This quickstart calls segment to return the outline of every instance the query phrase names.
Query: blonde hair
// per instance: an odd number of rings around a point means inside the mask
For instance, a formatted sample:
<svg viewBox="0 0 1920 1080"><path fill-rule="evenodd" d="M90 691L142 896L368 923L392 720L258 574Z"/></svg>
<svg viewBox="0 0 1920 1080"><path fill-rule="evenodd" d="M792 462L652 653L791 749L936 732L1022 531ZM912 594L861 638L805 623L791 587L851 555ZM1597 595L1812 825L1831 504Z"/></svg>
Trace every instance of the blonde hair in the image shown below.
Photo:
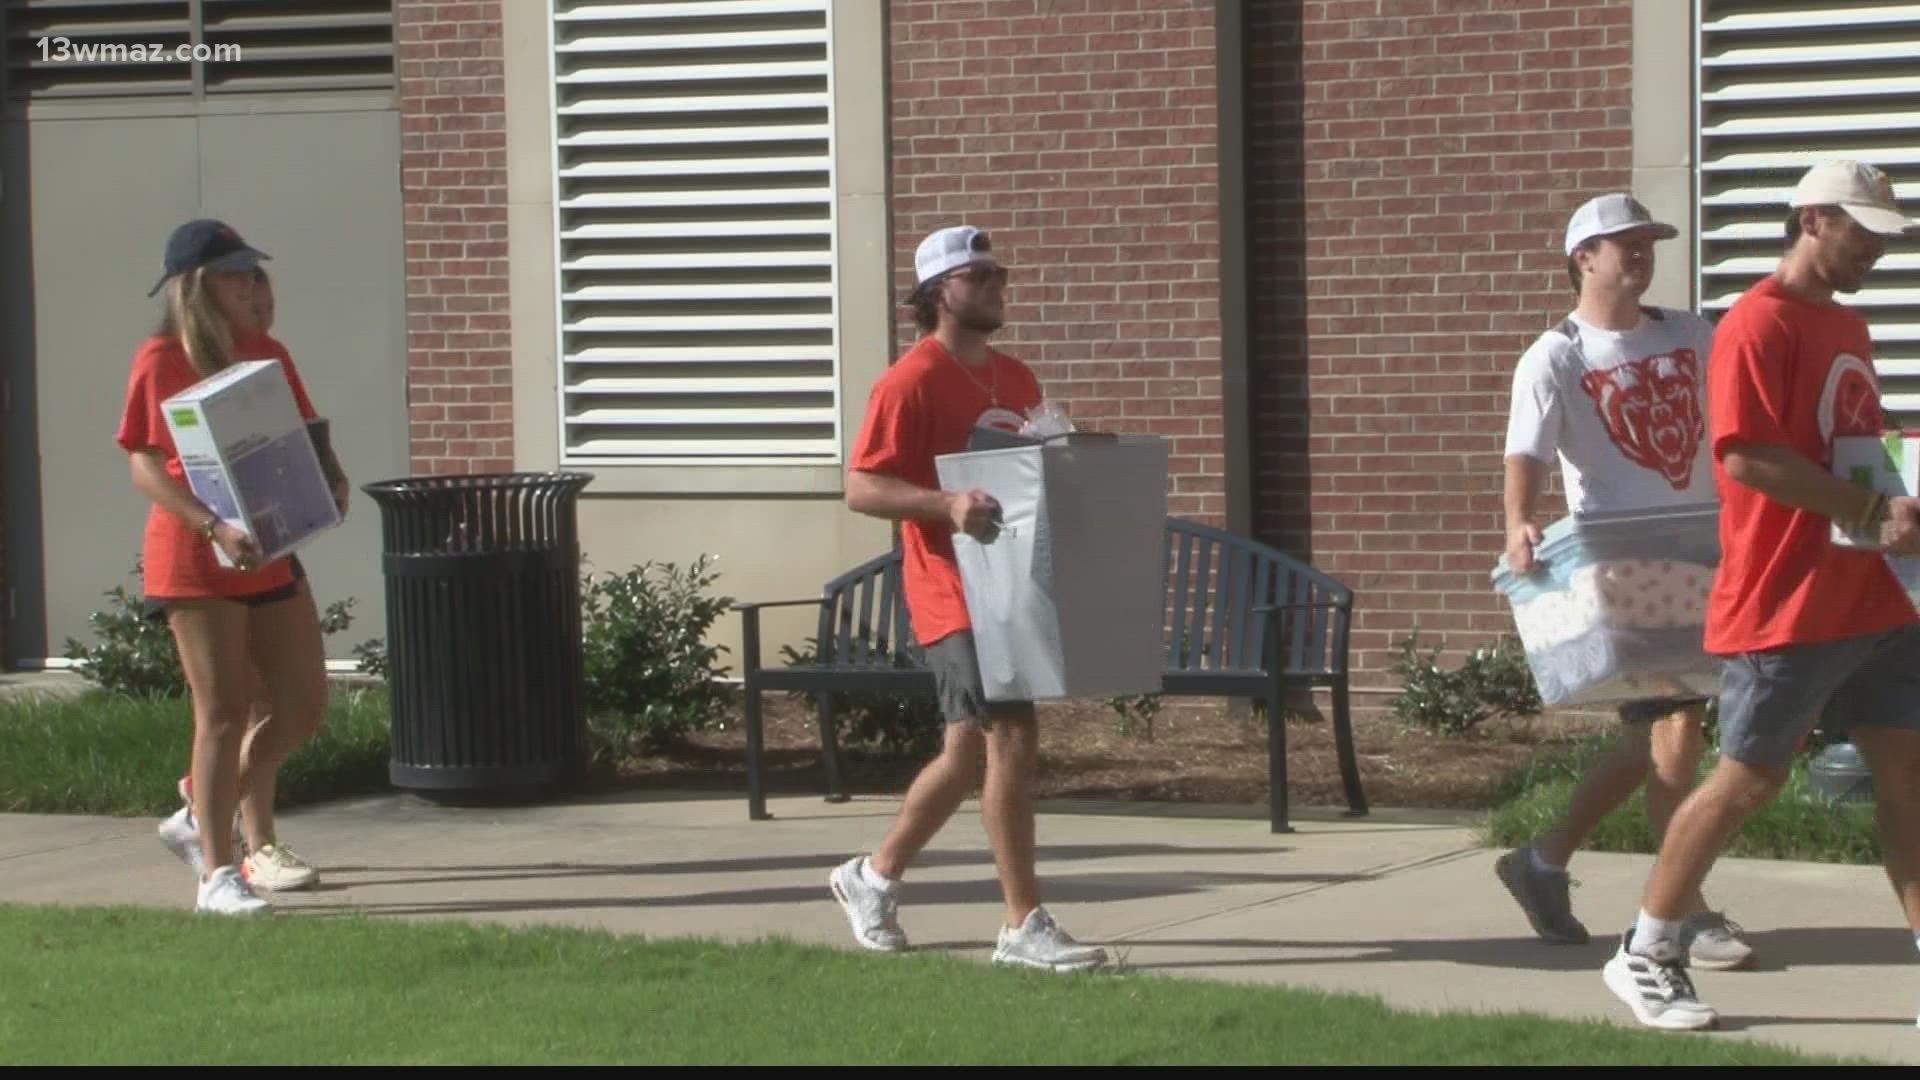
<svg viewBox="0 0 1920 1080"><path fill-rule="evenodd" d="M192 366L201 378L210 377L231 364L234 350L232 329L215 305L204 280L204 267L177 275L167 283L167 308L159 333L179 339Z"/></svg>

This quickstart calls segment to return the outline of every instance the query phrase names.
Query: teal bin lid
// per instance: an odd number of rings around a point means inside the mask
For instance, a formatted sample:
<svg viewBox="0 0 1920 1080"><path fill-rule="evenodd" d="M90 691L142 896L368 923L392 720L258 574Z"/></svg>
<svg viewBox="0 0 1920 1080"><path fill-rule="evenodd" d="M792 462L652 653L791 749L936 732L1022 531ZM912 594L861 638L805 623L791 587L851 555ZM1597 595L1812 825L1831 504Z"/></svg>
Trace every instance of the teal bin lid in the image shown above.
<svg viewBox="0 0 1920 1080"><path fill-rule="evenodd" d="M1655 509L1575 514L1549 525L1534 553L1539 567L1525 576L1513 574L1503 552L1490 576L1494 585L1515 603L1524 603L1542 592L1568 588L1574 571L1594 563L1630 559L1650 559L1692 563L1713 569L1719 562L1719 503L1702 503Z"/></svg>

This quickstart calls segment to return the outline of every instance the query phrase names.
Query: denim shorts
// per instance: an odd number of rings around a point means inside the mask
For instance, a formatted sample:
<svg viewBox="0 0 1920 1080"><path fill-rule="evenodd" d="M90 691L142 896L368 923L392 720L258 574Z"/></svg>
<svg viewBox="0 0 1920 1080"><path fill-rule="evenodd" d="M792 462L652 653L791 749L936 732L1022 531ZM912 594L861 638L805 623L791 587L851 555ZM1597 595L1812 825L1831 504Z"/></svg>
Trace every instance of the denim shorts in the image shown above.
<svg viewBox="0 0 1920 1080"><path fill-rule="evenodd" d="M1887 631L1826 642L1740 654L1724 661L1719 723L1723 755L1749 765L1786 767L1816 723L1838 737L1854 726L1920 728L1920 622Z"/></svg>
<svg viewBox="0 0 1920 1080"><path fill-rule="evenodd" d="M986 730L993 712L1028 708L1029 702L987 702L972 634L966 630L949 635L923 650L935 680L937 697L943 719L949 724L970 724Z"/></svg>

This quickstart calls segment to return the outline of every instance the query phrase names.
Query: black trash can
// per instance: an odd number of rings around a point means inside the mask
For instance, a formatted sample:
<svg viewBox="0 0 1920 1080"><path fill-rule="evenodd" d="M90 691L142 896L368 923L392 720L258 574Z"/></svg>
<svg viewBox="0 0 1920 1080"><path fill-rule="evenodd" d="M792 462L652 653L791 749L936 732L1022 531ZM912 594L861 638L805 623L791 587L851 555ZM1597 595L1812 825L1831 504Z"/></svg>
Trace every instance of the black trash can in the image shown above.
<svg viewBox="0 0 1920 1080"><path fill-rule="evenodd" d="M394 786L442 801L502 802L535 799L568 785L582 774L587 757L577 501L591 474L554 472L419 477L370 483L361 488L381 507L392 737L390 780Z"/></svg>

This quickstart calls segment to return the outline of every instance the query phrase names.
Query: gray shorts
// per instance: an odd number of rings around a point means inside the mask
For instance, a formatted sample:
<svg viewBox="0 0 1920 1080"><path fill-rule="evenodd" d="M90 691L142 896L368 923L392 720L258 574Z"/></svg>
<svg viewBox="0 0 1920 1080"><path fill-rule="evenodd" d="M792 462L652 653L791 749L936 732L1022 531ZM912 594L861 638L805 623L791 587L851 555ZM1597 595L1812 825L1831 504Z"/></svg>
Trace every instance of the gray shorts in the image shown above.
<svg viewBox="0 0 1920 1080"><path fill-rule="evenodd" d="M1816 723L1837 736L1856 726L1920 728L1920 623L1893 630L1835 641L1741 654L1724 661L1719 721L1722 755L1750 765L1786 767Z"/></svg>
<svg viewBox="0 0 1920 1080"><path fill-rule="evenodd" d="M995 712L1029 708L1030 702L987 702L979 669L979 664L971 632L961 631L950 635L923 650L935 680L937 698L943 719L949 724L969 724L985 729L990 726L991 714Z"/></svg>

